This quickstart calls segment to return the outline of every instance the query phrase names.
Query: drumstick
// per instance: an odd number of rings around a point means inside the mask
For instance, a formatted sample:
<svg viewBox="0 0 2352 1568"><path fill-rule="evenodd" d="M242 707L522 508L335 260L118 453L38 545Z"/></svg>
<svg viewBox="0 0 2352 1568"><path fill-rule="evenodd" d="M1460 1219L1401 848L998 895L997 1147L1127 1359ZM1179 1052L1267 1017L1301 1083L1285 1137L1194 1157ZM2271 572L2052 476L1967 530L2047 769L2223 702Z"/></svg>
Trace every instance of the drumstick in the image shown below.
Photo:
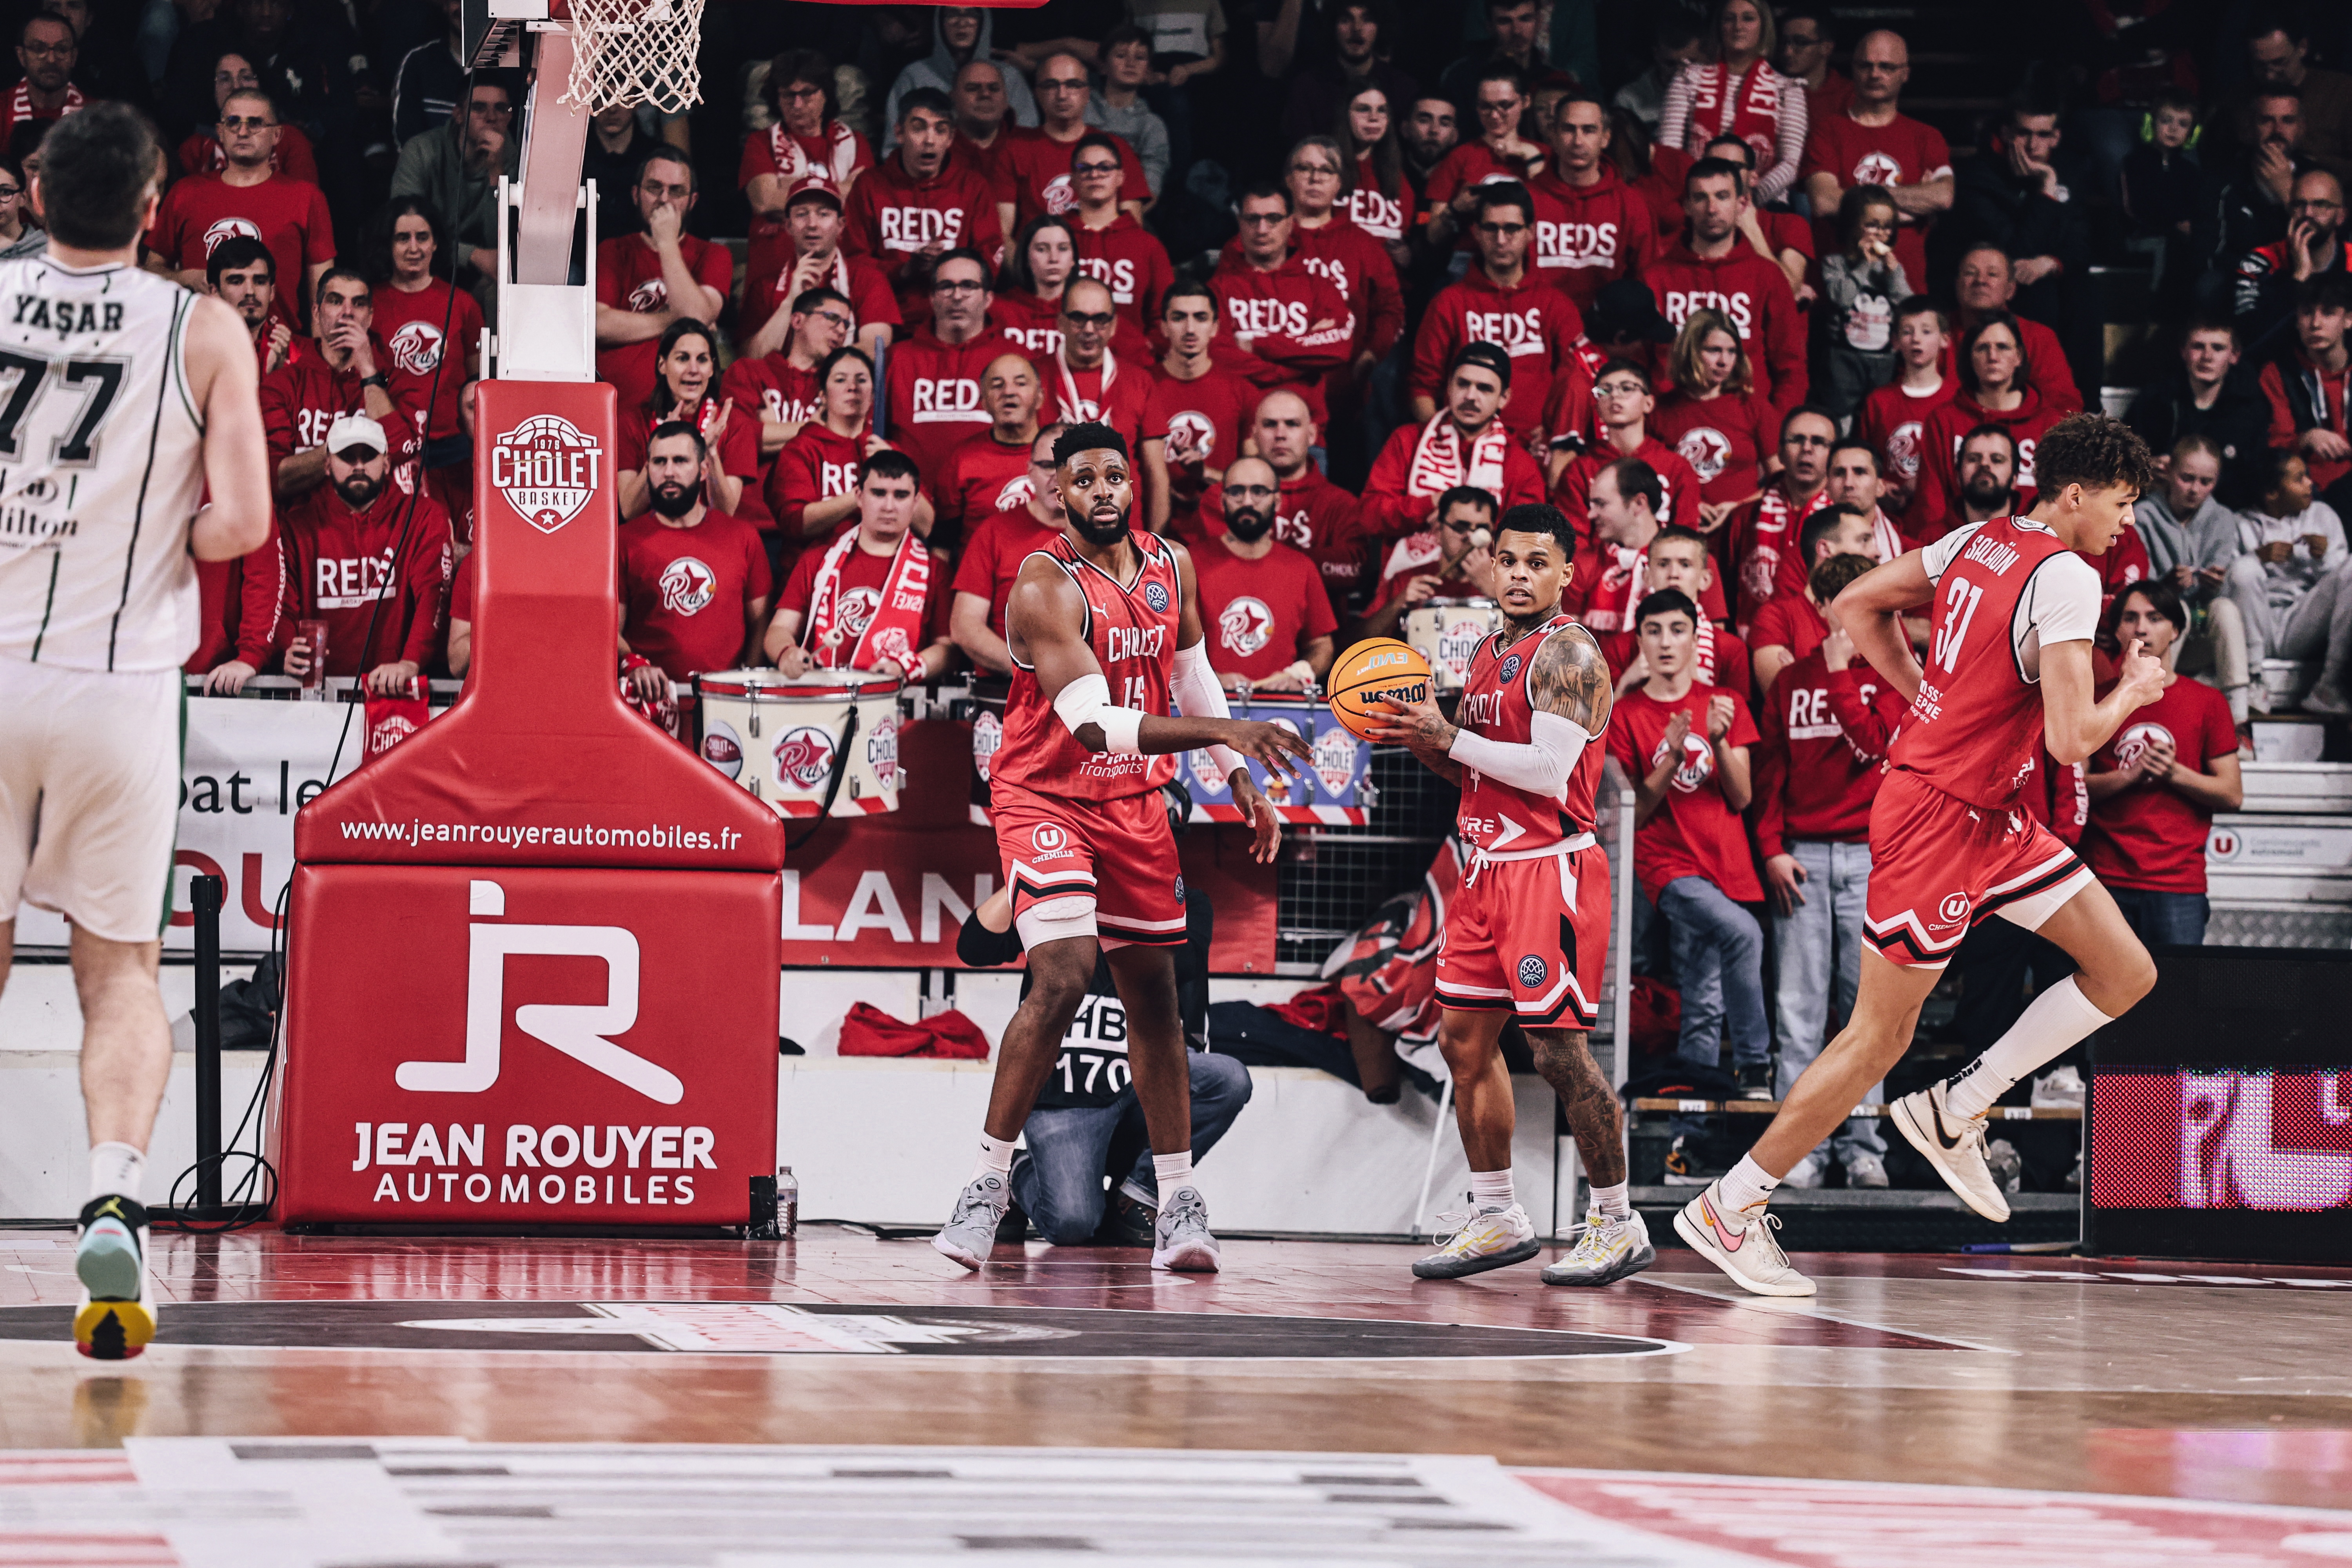
<svg viewBox="0 0 2352 1568"><path fill-rule="evenodd" d="M1464 550L1457 554L1447 556L1441 550L1441 575L1451 575L1468 554L1492 544L1492 533L1484 527L1473 531Z"/></svg>
<svg viewBox="0 0 2352 1568"><path fill-rule="evenodd" d="M874 356L874 400L871 416L874 435L887 440L887 384L884 378L887 361L887 342L877 342Z"/></svg>

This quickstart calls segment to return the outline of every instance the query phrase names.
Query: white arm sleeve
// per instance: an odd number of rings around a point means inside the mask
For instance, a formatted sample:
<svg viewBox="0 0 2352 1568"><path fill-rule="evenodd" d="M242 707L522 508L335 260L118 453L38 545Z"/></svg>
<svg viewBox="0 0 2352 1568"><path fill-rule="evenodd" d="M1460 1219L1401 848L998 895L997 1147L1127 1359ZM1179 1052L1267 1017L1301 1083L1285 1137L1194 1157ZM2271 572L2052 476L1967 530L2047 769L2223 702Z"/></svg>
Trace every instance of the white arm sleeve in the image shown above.
<svg viewBox="0 0 2352 1568"><path fill-rule="evenodd" d="M1224 692L1208 659L1204 641L1176 651L1171 679L1171 694L1184 717L1199 719L1223 719L1231 717ZM1206 748L1221 776L1230 778L1233 771L1245 766L1244 760L1229 747L1213 743Z"/></svg>
<svg viewBox="0 0 2352 1568"><path fill-rule="evenodd" d="M1090 721L1099 727L1105 738L1107 752L1121 754L1139 753L1139 735L1141 711L1110 705L1107 679L1098 672L1078 678L1066 685L1054 700L1055 710L1075 738L1079 729Z"/></svg>
<svg viewBox="0 0 2352 1568"><path fill-rule="evenodd" d="M1591 737L1571 721L1544 710L1531 715L1529 742L1518 743L1496 741L1465 729L1459 730L1447 753L1454 761L1499 783L1544 797L1558 797Z"/></svg>

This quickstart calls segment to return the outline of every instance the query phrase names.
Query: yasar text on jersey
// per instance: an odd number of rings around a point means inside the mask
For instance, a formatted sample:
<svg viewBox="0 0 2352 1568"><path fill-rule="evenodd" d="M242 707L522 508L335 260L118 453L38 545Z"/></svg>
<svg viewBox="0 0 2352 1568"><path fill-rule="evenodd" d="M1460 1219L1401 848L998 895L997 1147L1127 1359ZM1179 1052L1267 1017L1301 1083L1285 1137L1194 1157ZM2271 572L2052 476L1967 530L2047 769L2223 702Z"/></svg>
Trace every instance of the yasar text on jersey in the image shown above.
<svg viewBox="0 0 2352 1568"><path fill-rule="evenodd" d="M124 308L120 302L55 300L37 294L18 294L12 323L18 326L55 331L61 339L83 332L111 332L121 331Z"/></svg>

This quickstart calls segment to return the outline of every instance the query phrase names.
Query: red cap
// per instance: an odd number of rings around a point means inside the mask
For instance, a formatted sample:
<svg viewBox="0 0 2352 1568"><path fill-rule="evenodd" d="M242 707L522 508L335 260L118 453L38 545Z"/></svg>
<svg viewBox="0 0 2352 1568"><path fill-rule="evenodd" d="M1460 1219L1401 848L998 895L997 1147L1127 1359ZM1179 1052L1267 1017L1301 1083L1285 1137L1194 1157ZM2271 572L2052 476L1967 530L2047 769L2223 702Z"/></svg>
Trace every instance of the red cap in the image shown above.
<svg viewBox="0 0 2352 1568"><path fill-rule="evenodd" d="M842 192L831 176L821 168L810 167L794 181L788 189L786 205L787 210L806 195L817 195L829 200L837 209L843 206Z"/></svg>

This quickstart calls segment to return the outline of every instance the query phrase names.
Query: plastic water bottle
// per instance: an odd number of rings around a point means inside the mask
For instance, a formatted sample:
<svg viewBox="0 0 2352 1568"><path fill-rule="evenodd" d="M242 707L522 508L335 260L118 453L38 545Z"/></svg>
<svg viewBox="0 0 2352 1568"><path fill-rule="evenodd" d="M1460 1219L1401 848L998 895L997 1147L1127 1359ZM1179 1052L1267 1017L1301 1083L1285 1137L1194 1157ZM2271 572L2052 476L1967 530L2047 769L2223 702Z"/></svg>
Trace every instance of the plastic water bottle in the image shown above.
<svg viewBox="0 0 2352 1568"><path fill-rule="evenodd" d="M797 1228L798 1185L791 1166L778 1167L776 1181L776 1198L779 1235L784 1238L793 1237Z"/></svg>

